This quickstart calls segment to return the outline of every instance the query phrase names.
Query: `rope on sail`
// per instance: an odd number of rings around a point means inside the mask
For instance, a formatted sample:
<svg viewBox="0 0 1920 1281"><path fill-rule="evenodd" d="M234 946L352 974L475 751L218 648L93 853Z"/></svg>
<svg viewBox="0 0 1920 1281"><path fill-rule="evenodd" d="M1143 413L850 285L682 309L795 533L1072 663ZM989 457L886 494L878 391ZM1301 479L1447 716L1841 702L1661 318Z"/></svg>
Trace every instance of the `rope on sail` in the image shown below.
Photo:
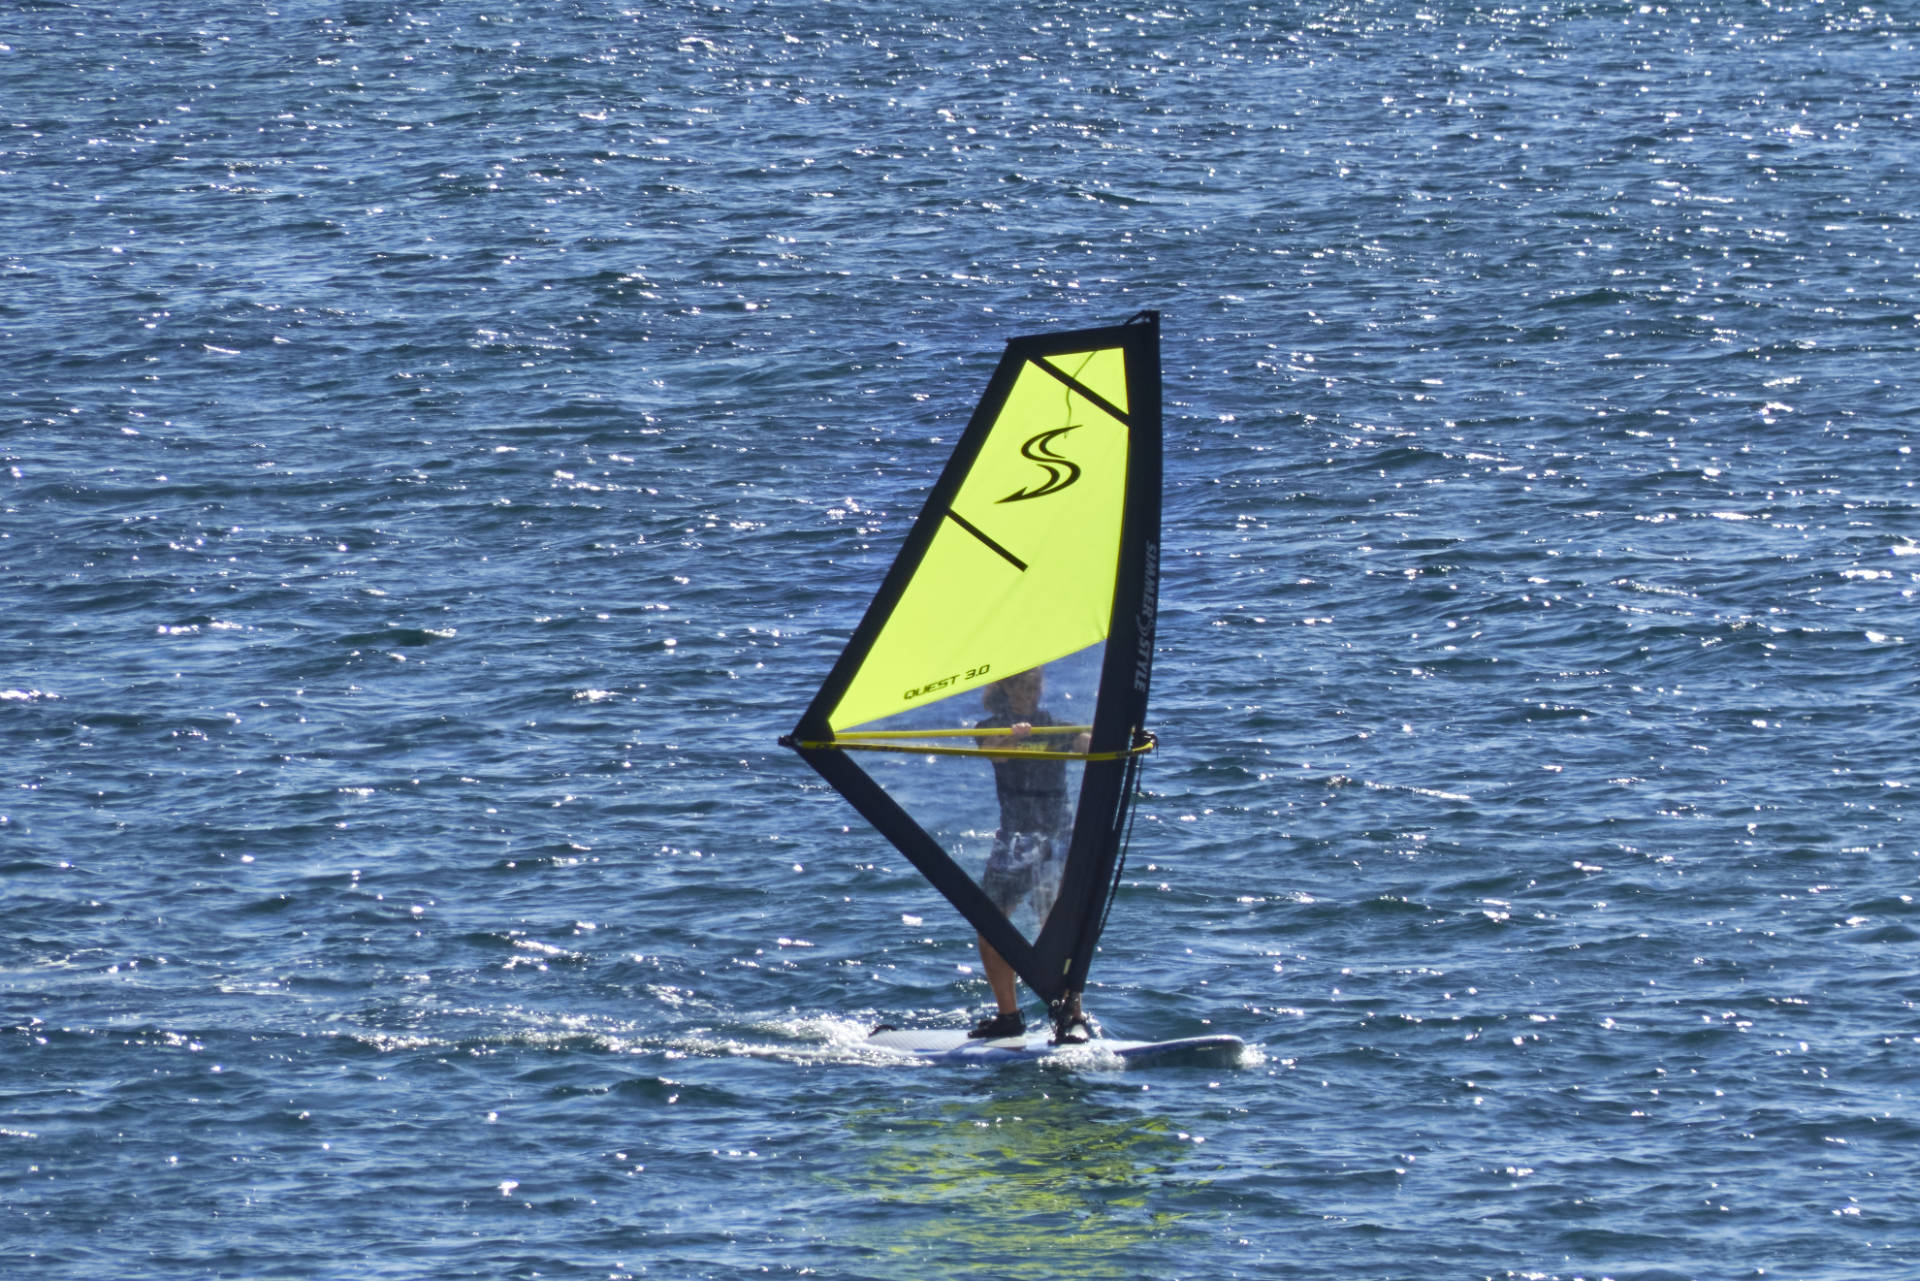
<svg viewBox="0 0 1920 1281"><path fill-rule="evenodd" d="M1105 933L1106 924L1116 898L1130 844L1134 821L1137 817L1137 807L1131 802L1144 766L1140 756L1151 750L1155 742L1152 734L1143 731L1145 743L1137 749L1138 754L1129 757L1122 794L1129 797L1127 827L1121 841L1112 875L1101 912L1099 927L1095 934L1096 939Z"/></svg>

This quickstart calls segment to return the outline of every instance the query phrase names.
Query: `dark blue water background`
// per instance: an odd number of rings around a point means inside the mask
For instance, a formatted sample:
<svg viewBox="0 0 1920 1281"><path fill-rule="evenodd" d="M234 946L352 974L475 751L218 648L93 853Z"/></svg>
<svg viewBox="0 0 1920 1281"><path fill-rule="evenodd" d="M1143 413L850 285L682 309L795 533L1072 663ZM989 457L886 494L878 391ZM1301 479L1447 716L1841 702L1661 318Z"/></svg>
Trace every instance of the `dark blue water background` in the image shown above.
<svg viewBox="0 0 1920 1281"><path fill-rule="evenodd" d="M1900 3L1004 2L801 0L8 4L0 15L0 1261L7 1277L1631 1278L1920 1276L1920 831L1909 827L1920 729L1915 349L1920 335L1920 13ZM875 1018L958 1023L986 1004L966 929L796 760L776 746L849 631L1008 335L1113 320L1152 305L1167 317L1168 540L1149 791L1088 1004L1122 1034L1236 1033L1259 1048L1238 1070L932 1069L883 1062L858 1044Z"/></svg>

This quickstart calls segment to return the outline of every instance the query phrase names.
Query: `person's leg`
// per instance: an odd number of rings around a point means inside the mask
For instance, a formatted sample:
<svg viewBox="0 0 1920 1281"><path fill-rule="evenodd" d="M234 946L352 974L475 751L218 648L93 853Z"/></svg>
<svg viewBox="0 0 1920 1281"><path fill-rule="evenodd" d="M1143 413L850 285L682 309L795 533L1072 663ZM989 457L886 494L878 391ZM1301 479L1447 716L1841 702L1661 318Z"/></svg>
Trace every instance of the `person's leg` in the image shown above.
<svg viewBox="0 0 1920 1281"><path fill-rule="evenodd" d="M997 1013L985 1019L971 1031L970 1036L990 1038L1019 1035L1025 1029L1019 1010L1017 978L1012 966L982 936L977 936L978 949L997 1007ZM981 878L981 888L1002 912L1008 912L1029 889L1033 870L1022 857L1026 846L1017 836L1010 838L1004 833L997 833L995 843Z"/></svg>
<svg viewBox="0 0 1920 1281"><path fill-rule="evenodd" d="M978 945L984 968L999 1012L1004 1014L1018 1011L1017 988L1017 977L1012 967L982 938L978 938Z"/></svg>
<svg viewBox="0 0 1920 1281"><path fill-rule="evenodd" d="M1018 1037L1024 1033L1024 1020L1018 1009L1017 978L1011 966L981 937L978 941L980 952L997 1005L997 1012L982 1020L968 1035L974 1038Z"/></svg>

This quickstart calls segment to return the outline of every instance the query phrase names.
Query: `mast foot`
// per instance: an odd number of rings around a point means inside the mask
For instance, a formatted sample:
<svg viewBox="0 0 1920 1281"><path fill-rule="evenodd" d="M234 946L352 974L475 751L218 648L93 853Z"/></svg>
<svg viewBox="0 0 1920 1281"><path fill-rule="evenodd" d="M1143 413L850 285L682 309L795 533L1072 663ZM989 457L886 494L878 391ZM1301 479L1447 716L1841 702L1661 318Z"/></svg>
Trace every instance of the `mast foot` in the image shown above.
<svg viewBox="0 0 1920 1281"><path fill-rule="evenodd" d="M1081 1008L1079 992L1070 992L1050 1005L1049 1010L1053 1025L1052 1045L1085 1043L1100 1035L1100 1029L1096 1021Z"/></svg>

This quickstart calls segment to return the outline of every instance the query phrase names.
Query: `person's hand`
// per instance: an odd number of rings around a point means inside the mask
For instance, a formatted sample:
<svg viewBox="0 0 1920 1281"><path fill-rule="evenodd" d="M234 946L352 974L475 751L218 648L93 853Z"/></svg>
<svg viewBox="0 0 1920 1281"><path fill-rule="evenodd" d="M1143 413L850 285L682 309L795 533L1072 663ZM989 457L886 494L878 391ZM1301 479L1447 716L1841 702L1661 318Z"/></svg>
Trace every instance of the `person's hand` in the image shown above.
<svg viewBox="0 0 1920 1281"><path fill-rule="evenodd" d="M1023 721L1013 724L1010 728L1010 736L1016 741L1025 739L1031 735L1033 726L1028 722Z"/></svg>

